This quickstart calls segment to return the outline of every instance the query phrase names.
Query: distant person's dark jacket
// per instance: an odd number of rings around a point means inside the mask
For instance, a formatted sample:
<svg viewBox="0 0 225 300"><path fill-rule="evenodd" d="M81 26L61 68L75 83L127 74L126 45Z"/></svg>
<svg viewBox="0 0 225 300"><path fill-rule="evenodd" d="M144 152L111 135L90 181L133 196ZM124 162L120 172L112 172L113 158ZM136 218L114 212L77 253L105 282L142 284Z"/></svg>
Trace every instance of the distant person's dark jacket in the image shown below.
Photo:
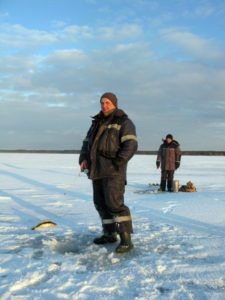
<svg viewBox="0 0 225 300"><path fill-rule="evenodd" d="M161 165L161 169L164 170L170 171L174 171L180 163L181 159L181 151L179 143L175 140L174 140L169 144L167 144L166 140L160 147L158 151L157 160L157 162Z"/></svg>

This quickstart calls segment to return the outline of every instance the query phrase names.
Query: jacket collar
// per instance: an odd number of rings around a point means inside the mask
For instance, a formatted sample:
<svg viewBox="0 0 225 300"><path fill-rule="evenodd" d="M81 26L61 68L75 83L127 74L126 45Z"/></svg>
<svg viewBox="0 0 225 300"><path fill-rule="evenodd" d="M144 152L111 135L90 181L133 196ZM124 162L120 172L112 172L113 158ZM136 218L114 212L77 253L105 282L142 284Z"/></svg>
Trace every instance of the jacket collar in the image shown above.
<svg viewBox="0 0 225 300"><path fill-rule="evenodd" d="M117 108L108 116L106 118L102 112L101 110L97 115L96 115L92 117L93 119L98 120L111 117L111 116L116 117L121 117L126 116L127 118L127 115L123 110Z"/></svg>

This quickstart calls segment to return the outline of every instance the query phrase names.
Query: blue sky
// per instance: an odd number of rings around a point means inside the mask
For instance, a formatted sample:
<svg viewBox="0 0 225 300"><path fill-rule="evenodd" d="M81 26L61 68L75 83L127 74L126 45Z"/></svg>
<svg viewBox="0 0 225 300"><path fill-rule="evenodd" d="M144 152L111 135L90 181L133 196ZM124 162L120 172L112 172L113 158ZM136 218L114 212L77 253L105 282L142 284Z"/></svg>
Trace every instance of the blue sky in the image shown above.
<svg viewBox="0 0 225 300"><path fill-rule="evenodd" d="M139 141L139 150L154 150L158 148L162 137L171 132L185 150L224 150L225 142L225 2L216 0L164 0L159 1L143 0L75 0L0 0L0 137L0 149L79 149L91 121L90 117L99 111L99 96L106 91L112 91L118 96L120 108L125 110L136 125Z"/></svg>

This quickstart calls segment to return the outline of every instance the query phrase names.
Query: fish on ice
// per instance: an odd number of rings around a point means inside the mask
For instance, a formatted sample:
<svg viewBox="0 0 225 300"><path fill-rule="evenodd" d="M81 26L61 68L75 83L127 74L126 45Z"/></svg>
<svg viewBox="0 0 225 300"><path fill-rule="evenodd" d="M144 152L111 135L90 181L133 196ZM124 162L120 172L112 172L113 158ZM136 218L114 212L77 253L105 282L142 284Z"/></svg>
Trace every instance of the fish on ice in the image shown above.
<svg viewBox="0 0 225 300"><path fill-rule="evenodd" d="M43 220L43 221L37 224L36 226L32 227L32 230L36 230L41 229L51 228L56 226L58 225L54 222L50 220Z"/></svg>

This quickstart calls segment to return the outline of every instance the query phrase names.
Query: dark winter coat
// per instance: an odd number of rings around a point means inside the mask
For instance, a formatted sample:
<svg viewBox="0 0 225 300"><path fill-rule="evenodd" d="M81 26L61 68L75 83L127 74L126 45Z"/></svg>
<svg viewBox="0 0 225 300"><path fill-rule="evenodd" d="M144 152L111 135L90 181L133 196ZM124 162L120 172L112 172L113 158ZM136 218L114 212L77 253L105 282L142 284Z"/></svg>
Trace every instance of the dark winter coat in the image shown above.
<svg viewBox="0 0 225 300"><path fill-rule="evenodd" d="M122 178L126 178L127 161L133 156L137 149L137 140L135 126L125 113L121 109L116 109L113 113L106 118L101 112L94 117L93 118L92 124L83 143L79 159L79 164L84 160L88 161L89 178L93 180L115 176L121 176Z"/></svg>
<svg viewBox="0 0 225 300"><path fill-rule="evenodd" d="M170 144L167 144L166 140L160 147L158 151L157 160L157 164L158 162L161 166L162 171L163 170L174 171L177 167L176 168L176 163L179 164L181 159L181 152L179 143L177 141L173 140Z"/></svg>

